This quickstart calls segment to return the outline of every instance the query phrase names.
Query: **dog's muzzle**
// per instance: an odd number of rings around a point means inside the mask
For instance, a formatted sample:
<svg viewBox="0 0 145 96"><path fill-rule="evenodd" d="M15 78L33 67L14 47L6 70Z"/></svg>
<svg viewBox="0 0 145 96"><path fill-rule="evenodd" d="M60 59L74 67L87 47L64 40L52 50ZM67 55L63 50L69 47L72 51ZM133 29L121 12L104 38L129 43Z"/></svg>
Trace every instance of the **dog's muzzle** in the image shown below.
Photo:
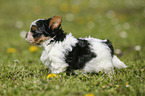
<svg viewBox="0 0 145 96"><path fill-rule="evenodd" d="M26 39L25 40L31 44L35 43L34 42L34 39L32 33L29 31L26 35Z"/></svg>

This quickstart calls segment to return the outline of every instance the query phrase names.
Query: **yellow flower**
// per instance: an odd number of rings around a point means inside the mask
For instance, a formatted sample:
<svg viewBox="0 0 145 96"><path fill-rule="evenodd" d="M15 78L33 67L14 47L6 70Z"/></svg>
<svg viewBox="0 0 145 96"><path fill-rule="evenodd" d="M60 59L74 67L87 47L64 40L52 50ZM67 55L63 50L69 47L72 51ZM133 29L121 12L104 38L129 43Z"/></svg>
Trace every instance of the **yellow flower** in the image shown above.
<svg viewBox="0 0 145 96"><path fill-rule="evenodd" d="M126 87L129 87L128 83L126 83Z"/></svg>
<svg viewBox="0 0 145 96"><path fill-rule="evenodd" d="M7 51L7 53L15 53L16 51L16 49L14 48L8 48Z"/></svg>
<svg viewBox="0 0 145 96"><path fill-rule="evenodd" d="M96 96L92 93L88 94L83 95L85 96Z"/></svg>
<svg viewBox="0 0 145 96"><path fill-rule="evenodd" d="M29 51L32 52L36 52L38 49L38 47L34 46L30 46Z"/></svg>
<svg viewBox="0 0 145 96"><path fill-rule="evenodd" d="M48 75L47 78L47 79L52 78L58 76L56 74L52 73Z"/></svg>

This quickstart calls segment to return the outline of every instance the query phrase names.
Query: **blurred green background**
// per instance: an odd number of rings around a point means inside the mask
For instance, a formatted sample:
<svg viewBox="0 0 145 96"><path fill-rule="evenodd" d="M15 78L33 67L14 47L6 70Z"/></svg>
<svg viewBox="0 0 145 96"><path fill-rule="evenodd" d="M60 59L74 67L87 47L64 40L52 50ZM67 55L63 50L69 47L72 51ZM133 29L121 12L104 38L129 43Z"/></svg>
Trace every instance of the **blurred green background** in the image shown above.
<svg viewBox="0 0 145 96"><path fill-rule="evenodd" d="M145 0L0 0L0 80L0 91L1 95L7 93L7 95L21 95L19 94L28 95L38 95L42 94L41 91L43 91L43 93L47 92L52 95L61 93L64 94L79 94L85 94L89 92L98 92L95 94L108 94L108 90L111 90L112 94L118 94L126 96L130 94L134 95L137 94L144 94L144 89L145 87L143 82L145 65L144 61L145 55ZM111 79L107 76L105 77L101 77L103 81L99 81L95 80L101 76L90 76L89 75L90 79L82 75L79 75L78 78L70 77L63 76L59 79L52 80L52 82L46 80L47 74L48 69L46 69L39 59L43 48L39 48L38 50L34 48L35 52L33 52L28 48L32 48L25 40L25 35L29 30L30 25L34 20L39 19L46 19L56 15L60 15L63 19L62 26L63 30L67 33L72 33L76 38L90 36L95 38L106 39L110 39L114 46L115 52L123 62L125 62L128 68L121 71L118 69ZM57 90L57 86L62 90L59 91ZM98 82L101 84L97 86ZM125 83L126 84L128 88L125 87ZM79 88L80 93L77 92ZM83 85L85 87L79 87ZM70 92L70 86L72 91ZM80 78L86 78L86 82L85 79ZM69 81L66 83L67 79ZM128 83L130 87L128 87ZM65 88L64 83L66 86Z"/></svg>
<svg viewBox="0 0 145 96"><path fill-rule="evenodd" d="M74 36L79 37L92 36L96 38L100 38L103 39L107 38L111 40L116 48L120 48L123 47L123 49L129 47L133 47L137 45L144 47L145 37L144 39L145 33L144 31L145 27L145 1L143 0L108 0L110 1L102 0L82 0L84 1L78 0L1 0L0 3L0 31L1 51L3 48L3 50L9 47L21 47L26 45L26 43L23 38L20 37L20 32L25 31L29 31L29 27L32 21L37 20L35 19L41 18L45 19L58 15L62 16L63 20L62 24L64 31L68 33L72 32Z"/></svg>
<svg viewBox="0 0 145 96"><path fill-rule="evenodd" d="M1 56L6 55L6 49L12 47L16 48L16 49L18 53L22 53L23 51L29 47L29 46L25 41L24 36L29 29L31 22L35 20L40 18L45 19L58 15L62 16L63 20L62 24L64 31L68 33L71 32L76 37L82 37L89 36L89 35L93 37L102 39L106 39L106 38L111 40L115 48L116 49L120 49L115 52L121 55L119 56L125 55L125 58L130 58L134 52L135 47L139 47L140 51L144 52L145 43L145 29L145 1L143 0L108 0L110 1L102 0L82 0L84 1L78 0L1 0L0 3L0 44Z"/></svg>

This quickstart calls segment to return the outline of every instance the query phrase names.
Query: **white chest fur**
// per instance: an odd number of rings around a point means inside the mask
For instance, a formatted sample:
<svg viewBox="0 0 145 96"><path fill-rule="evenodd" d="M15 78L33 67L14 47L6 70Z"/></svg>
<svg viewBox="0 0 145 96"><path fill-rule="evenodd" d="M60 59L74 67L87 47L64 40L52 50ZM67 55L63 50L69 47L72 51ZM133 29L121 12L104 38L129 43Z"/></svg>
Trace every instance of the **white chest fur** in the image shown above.
<svg viewBox="0 0 145 96"><path fill-rule="evenodd" d="M43 45L45 49L42 53L41 58L40 58L42 62L43 63L50 68L52 74L53 73L59 73L65 71L68 65L64 60L65 59L65 55L67 52L67 50L70 51L72 50L72 46L76 46L74 45L78 42L77 39L72 36L71 33L70 34L66 36L65 40L62 42L58 42L52 43L49 45L48 45L50 41L50 40L47 41L43 43Z"/></svg>

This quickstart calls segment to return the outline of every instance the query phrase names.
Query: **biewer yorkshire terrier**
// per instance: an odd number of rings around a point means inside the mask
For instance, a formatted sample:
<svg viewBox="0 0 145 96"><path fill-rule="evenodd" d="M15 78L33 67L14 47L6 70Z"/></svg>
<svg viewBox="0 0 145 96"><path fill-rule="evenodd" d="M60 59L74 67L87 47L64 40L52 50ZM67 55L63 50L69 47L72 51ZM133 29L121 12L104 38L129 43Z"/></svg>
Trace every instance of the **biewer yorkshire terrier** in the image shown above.
<svg viewBox="0 0 145 96"><path fill-rule="evenodd" d="M120 61L114 53L114 50L112 44L108 39L104 40L102 40L94 38L88 37L90 38L75 38L71 33L67 35L62 29L61 25L62 19L60 16L55 16L55 17L47 19L39 19L31 23L30 30L27 34L26 37L26 41L27 41L31 44L45 47L40 58L42 62L43 63L47 66L48 66L51 71L51 73L59 73L63 72L72 73L76 70L83 70L84 73L98 73L99 71L113 74L114 72L114 67L119 68L126 68L127 66L121 61Z"/></svg>

